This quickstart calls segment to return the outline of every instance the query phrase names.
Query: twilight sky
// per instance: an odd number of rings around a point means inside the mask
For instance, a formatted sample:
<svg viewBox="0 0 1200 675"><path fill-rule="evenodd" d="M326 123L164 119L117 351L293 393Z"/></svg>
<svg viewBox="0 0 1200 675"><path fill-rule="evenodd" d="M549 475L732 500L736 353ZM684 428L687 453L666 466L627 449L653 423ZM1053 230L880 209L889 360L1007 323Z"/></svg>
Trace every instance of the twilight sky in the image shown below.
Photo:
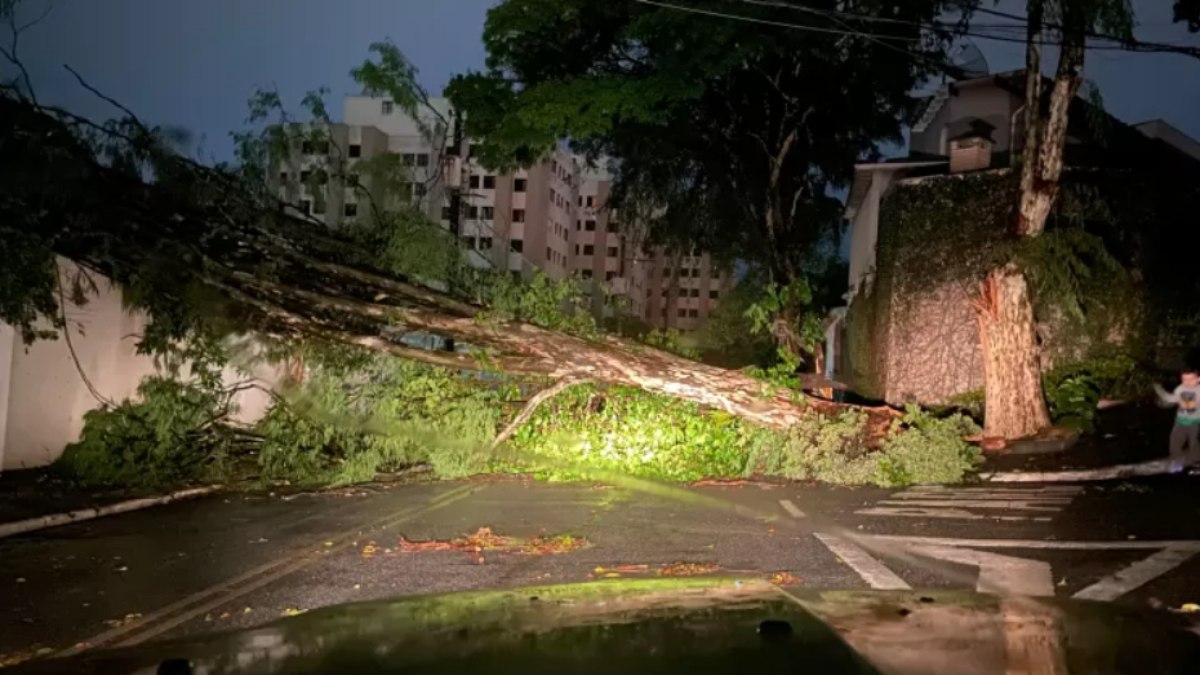
<svg viewBox="0 0 1200 675"><path fill-rule="evenodd" d="M129 107L149 122L184 127L203 140L202 158L228 159L233 149L227 133L244 125L246 99L257 86L276 86L293 109L305 91L325 84L332 90L327 102L335 118L341 113L341 96L358 92L347 71L366 57L369 44L388 37L419 67L423 84L437 94L454 73L483 66L484 53L480 40L485 13L493 0L89 0L56 0L47 18L22 36L21 54L31 72L39 99L102 119L113 114L109 108L76 84L61 66L68 63L102 91ZM1200 60L1176 55L1089 51L1085 74L1100 86L1108 110L1127 123L1161 117L1200 140ZM1139 39L1200 45L1200 34L1188 34L1181 25L1170 23L1170 0L1134 0ZM993 72L1019 68L1024 60L1021 45L979 41ZM24 0L18 16L24 22L40 14L50 0ZM1023 2L1004 0L998 9L1021 14ZM738 3L730 1L730 12L738 12Z"/></svg>

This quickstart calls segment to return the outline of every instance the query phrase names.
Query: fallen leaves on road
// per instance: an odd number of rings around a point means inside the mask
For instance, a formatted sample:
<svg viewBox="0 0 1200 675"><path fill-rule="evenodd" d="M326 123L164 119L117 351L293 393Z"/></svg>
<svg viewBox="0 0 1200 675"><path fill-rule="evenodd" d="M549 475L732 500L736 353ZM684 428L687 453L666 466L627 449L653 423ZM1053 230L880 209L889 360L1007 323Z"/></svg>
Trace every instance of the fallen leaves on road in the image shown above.
<svg viewBox="0 0 1200 675"><path fill-rule="evenodd" d="M708 574L712 574L720 570L720 566L712 563L673 563L660 567L656 572L657 576L674 577L681 577L700 576Z"/></svg>
<svg viewBox="0 0 1200 675"><path fill-rule="evenodd" d="M308 609L290 608L285 608L281 613L282 616L290 617L299 615L305 613Z"/></svg>
<svg viewBox="0 0 1200 675"><path fill-rule="evenodd" d="M54 650L48 647L42 647L38 648L32 648L16 652L8 653L0 653L0 668L3 668L16 665L34 658L51 654Z"/></svg>
<svg viewBox="0 0 1200 675"><path fill-rule="evenodd" d="M483 562L482 552L502 552L529 555L540 555L568 553L591 545L585 538L568 535L541 535L526 539L500 535L494 532L488 527L480 527L477 531L471 534L449 540L411 541L401 537L396 550L401 553L454 550L474 555L477 562ZM370 557L364 547L363 552L364 557Z"/></svg>
<svg viewBox="0 0 1200 675"><path fill-rule="evenodd" d="M114 628L128 625L139 620L143 615L139 613L130 613L119 619L109 619L102 622L106 625Z"/></svg>
<svg viewBox="0 0 1200 675"><path fill-rule="evenodd" d="M791 586L800 585L802 582L800 578L787 571L780 571L771 575L768 579L770 583L781 586Z"/></svg>

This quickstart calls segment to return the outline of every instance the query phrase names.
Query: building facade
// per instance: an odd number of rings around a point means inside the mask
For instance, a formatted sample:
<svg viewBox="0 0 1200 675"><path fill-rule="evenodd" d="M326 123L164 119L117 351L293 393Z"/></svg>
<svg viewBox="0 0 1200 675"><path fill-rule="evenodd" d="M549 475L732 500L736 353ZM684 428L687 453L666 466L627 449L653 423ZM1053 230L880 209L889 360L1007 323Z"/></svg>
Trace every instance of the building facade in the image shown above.
<svg viewBox="0 0 1200 675"><path fill-rule="evenodd" d="M731 275L717 268L706 254L676 256L660 247L646 247L633 228L625 227L618 211L608 205L613 180L606 166L593 166L560 146L534 166L505 173L489 172L474 156L472 144L454 126L459 123L446 98L432 98L430 108L415 119L386 97L353 96L345 98L342 122L328 125L329 146L299 148L276 173L279 194L302 214L335 227L364 216L371 205L357 195L356 183L371 193L380 192L370 176L354 171L355 164L387 154L398 155L411 180L401 193L460 239L472 265L506 271L525 280L539 271L552 279L578 278L597 318L609 318L619 313L639 319L652 327L691 330L700 326L732 283ZM327 165L328 181L313 186L312 176Z"/></svg>

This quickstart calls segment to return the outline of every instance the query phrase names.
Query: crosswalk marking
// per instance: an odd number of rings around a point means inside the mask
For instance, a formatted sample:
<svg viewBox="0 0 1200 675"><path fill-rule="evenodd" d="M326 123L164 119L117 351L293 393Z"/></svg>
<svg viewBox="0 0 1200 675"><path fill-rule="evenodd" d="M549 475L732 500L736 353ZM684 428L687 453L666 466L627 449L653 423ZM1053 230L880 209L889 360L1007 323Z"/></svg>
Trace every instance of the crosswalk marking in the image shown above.
<svg viewBox="0 0 1200 675"><path fill-rule="evenodd" d="M1072 499L1085 489L1080 486L1049 486L1034 488L984 488L929 486L917 486L888 496L869 507L856 510L857 515L921 518L935 518L969 520L997 519L1007 521L1033 520L1039 522L1051 520L1049 515L1034 516L1035 513L1047 514L1058 512L1070 504ZM1005 510L1015 513L1000 514Z"/></svg>
<svg viewBox="0 0 1200 675"><path fill-rule="evenodd" d="M794 518L801 518L805 517L804 512L788 499L781 499L780 502L781 506Z"/></svg>
<svg viewBox="0 0 1200 675"><path fill-rule="evenodd" d="M881 561L871 556L864 548L875 548L901 556L915 555L979 568L975 590L989 593L1048 597L1054 595L1052 568L1048 562L1001 554L979 549L1015 549L1088 551L1101 550L1152 550L1148 557L1133 563L1075 593L1072 597L1077 599L1107 601L1114 600L1173 570L1200 553L1200 541L1085 541L968 539L889 535L841 535L814 533L815 537L852 569L872 588L899 590L911 587Z"/></svg>
<svg viewBox="0 0 1200 675"><path fill-rule="evenodd" d="M1110 601L1158 577L1185 562L1198 552L1195 548L1189 549L1181 547L1167 547L1142 560L1138 561L1119 571L1079 591L1071 597L1078 599Z"/></svg>
<svg viewBox="0 0 1200 675"><path fill-rule="evenodd" d="M815 533L814 536L860 576L871 588L879 590L907 590L911 588L906 582L889 569L885 565L849 539L838 535Z"/></svg>
<svg viewBox="0 0 1200 675"><path fill-rule="evenodd" d="M1021 595L1039 597L1052 597L1054 592L1050 563L962 548L931 546L916 546L909 549L914 553L927 557L980 568L976 588L977 592L1007 595Z"/></svg>

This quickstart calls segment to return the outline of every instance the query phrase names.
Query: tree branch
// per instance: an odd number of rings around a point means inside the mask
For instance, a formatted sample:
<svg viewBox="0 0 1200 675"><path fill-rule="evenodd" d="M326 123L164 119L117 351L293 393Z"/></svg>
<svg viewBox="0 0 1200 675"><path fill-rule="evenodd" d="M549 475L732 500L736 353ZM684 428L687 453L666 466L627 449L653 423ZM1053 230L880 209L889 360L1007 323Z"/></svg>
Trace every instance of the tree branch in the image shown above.
<svg viewBox="0 0 1200 675"><path fill-rule="evenodd" d="M564 378L533 395L512 420L496 437L492 442L491 449L494 450L510 439L522 424L528 421L540 406L548 400L570 387L589 381L581 378Z"/></svg>

